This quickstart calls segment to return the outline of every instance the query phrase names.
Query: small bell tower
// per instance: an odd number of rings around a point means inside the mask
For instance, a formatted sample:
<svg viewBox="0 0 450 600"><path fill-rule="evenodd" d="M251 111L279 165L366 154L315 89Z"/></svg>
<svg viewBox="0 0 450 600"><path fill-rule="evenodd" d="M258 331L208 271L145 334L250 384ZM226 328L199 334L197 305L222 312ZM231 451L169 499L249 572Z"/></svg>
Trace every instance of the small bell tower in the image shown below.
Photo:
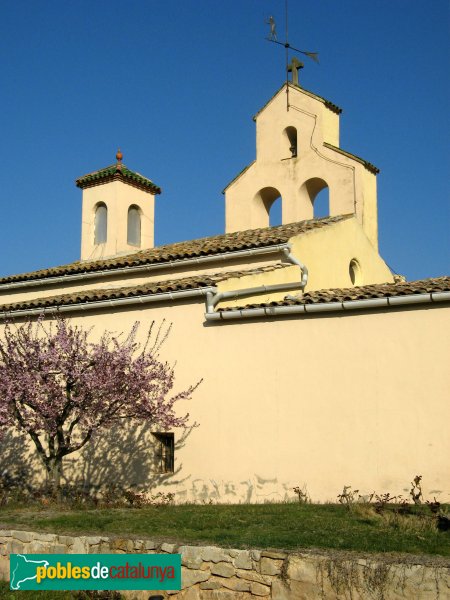
<svg viewBox="0 0 450 600"><path fill-rule="evenodd" d="M76 185L83 190L82 209L81 260L93 260L112 257L154 247L154 212L155 196L161 193L161 189L150 180L138 173L132 171L123 164L123 156L120 150L116 153L116 163L105 168L88 174L76 180Z"/></svg>
<svg viewBox="0 0 450 600"><path fill-rule="evenodd" d="M378 248L376 175L379 169L365 160L339 147L339 117L341 109L329 101L301 87L299 83L298 71L304 64L294 58L288 68L292 75L292 81L286 82L256 115L256 160L243 170L224 190L226 205L226 232L268 227L270 207L277 198L282 198L282 224L314 218L314 200L323 188L329 188L329 215L333 216L354 213L373 247Z"/></svg>

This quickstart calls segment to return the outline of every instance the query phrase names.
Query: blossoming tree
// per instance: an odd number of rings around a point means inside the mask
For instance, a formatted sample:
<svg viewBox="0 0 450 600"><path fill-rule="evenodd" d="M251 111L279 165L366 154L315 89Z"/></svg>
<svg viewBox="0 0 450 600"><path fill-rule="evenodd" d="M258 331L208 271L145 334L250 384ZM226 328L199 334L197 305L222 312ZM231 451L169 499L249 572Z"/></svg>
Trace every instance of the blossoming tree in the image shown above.
<svg viewBox="0 0 450 600"><path fill-rule="evenodd" d="M179 417L174 413L174 404L181 399L189 399L199 383L175 395L170 395L174 382L174 368L159 360L158 353L170 330L162 326L154 335L154 323L150 326L144 346L136 343L137 322L127 336L105 332L98 342L89 341L89 332L60 317L47 328L42 317L36 321L17 326L7 323L0 339L0 434L7 428L14 427L30 436L43 463L55 496L59 495L64 457L83 448L94 435L119 422L134 419L167 429L188 426L189 414Z"/></svg>

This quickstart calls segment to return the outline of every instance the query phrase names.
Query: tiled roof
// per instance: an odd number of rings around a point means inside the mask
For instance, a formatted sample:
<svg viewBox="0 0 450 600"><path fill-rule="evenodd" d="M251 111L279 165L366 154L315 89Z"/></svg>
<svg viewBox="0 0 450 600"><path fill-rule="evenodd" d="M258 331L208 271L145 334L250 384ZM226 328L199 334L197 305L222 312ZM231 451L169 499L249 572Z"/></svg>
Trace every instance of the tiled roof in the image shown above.
<svg viewBox="0 0 450 600"><path fill-rule="evenodd" d="M381 170L368 161L354 154L344 150L338 147L324 141L324 146L350 158L352 158L364 165L365 168L370 172L374 174L378 174Z"/></svg>
<svg viewBox="0 0 450 600"><path fill-rule="evenodd" d="M90 261L79 261L62 266L21 274L10 276L0 279L0 290L2 284L56 277L64 275L71 275L89 273L114 269L162 263L178 260L207 256L222 253L268 246L285 243L293 236L313 230L325 227L352 217L353 215L340 216L309 220L278 226L230 233L161 246L109 259Z"/></svg>
<svg viewBox="0 0 450 600"><path fill-rule="evenodd" d="M211 274L207 274L142 284L135 286L116 288L79 291L61 295L25 300L11 304L0 305L0 313L19 310L56 307L102 301L136 297L140 296L162 294L168 292L173 292L196 289L204 287L214 286L219 282L231 278L257 274L286 268L288 266L279 264L261 267L254 269Z"/></svg>
<svg viewBox="0 0 450 600"><path fill-rule="evenodd" d="M366 300L378 298L396 297L409 295L442 292L450 292L450 276L444 276L442 277L425 279L409 282L389 283L360 286L349 288L327 289L308 292L298 296L295 300L284 300L258 304L254 303L239 307L224 308L220 310L236 310L252 308L301 305L331 303L338 303L359 300Z"/></svg>
<svg viewBox="0 0 450 600"><path fill-rule="evenodd" d="M77 187L83 189L116 180L120 180L139 188L154 194L161 194L161 189L149 179L129 169L125 165L118 163L88 174L76 180Z"/></svg>

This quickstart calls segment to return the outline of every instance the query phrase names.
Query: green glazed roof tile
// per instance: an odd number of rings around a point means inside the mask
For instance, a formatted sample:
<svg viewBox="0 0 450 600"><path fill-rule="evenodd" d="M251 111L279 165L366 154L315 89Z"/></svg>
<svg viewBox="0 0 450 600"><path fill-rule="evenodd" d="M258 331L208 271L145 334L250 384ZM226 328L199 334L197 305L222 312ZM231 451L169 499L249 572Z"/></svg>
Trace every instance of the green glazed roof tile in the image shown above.
<svg viewBox="0 0 450 600"><path fill-rule="evenodd" d="M116 180L122 181L154 194L161 194L161 188L145 177L140 174L129 169L125 165L118 163L88 174L76 180L77 187L83 189L111 181Z"/></svg>

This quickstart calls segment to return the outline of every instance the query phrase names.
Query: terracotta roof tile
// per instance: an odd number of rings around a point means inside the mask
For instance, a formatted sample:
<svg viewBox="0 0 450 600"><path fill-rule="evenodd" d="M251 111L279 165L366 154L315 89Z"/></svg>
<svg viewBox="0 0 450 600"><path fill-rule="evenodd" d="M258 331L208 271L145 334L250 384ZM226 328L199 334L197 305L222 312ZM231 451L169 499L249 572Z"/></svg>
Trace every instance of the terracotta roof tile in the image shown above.
<svg viewBox="0 0 450 600"><path fill-rule="evenodd" d="M318 219L314 219L278 226L235 232L165 245L113 258L93 261L79 261L56 267L0 278L0 290L2 284L31 280L44 279L66 275L82 274L114 269L162 263L171 261L212 255L227 252L269 246L287 242L293 236L330 225L352 217L352 214Z"/></svg>
<svg viewBox="0 0 450 600"><path fill-rule="evenodd" d="M450 291L450 276L444 276L442 277L425 279L409 282L404 282L377 284L348 288L326 289L308 292L305 293L294 300L284 300L258 304L256 303L248 304L244 306L221 309L218 310L233 310L277 306L289 306L352 301L379 298L393 297L436 292L446 292Z"/></svg>
<svg viewBox="0 0 450 600"><path fill-rule="evenodd" d="M79 291L61 295L25 300L16 303L0 305L0 313L19 310L54 307L87 303L148 295L154 295L163 293L197 289L204 287L214 286L221 281L232 278L258 274L286 268L291 265L278 264L260 267L255 269L225 272L214 274L207 274L142 284L135 286L115 288Z"/></svg>

